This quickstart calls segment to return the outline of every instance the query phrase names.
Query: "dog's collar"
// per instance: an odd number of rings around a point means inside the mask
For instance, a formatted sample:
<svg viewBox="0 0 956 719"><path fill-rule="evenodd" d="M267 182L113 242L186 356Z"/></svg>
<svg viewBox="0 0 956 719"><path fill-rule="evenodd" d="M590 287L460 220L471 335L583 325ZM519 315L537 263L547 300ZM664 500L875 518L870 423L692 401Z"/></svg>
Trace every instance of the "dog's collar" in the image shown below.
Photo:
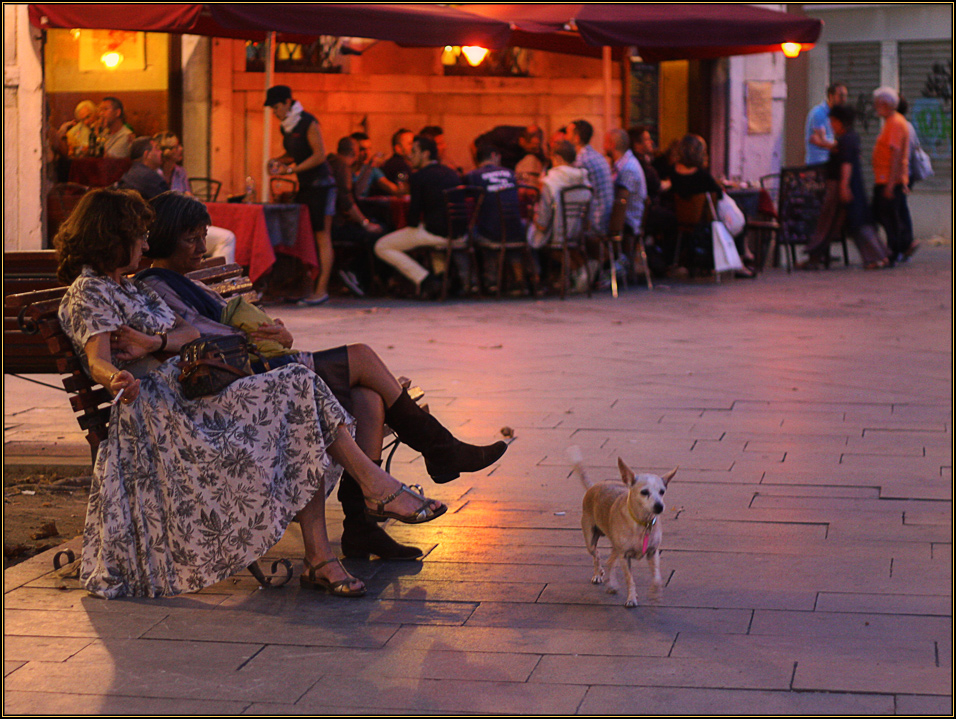
<svg viewBox="0 0 956 719"><path fill-rule="evenodd" d="M656 514L650 521L646 522L639 519L634 513L629 503L627 504L629 513L632 518L637 524L641 526L648 532L652 529L658 518Z"/></svg>
<svg viewBox="0 0 956 719"><path fill-rule="evenodd" d="M644 534L642 544L642 554L646 554L648 550L649 542L651 531L656 523L658 516L656 515L648 522L641 521L633 512L633 511L628 503L628 510L633 520L640 526L644 528Z"/></svg>

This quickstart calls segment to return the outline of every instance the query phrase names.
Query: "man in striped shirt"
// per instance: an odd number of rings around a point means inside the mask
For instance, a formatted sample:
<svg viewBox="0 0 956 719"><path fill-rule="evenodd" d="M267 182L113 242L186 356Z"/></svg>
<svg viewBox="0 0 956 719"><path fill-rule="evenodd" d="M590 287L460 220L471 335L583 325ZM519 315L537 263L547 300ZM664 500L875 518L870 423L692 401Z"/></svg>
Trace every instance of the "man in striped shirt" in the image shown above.
<svg viewBox="0 0 956 719"><path fill-rule="evenodd" d="M614 195L610 165L603 155L598 152L589 144L593 134L593 127L584 119L572 121L567 128L568 139L572 142L577 153L574 166L584 169L588 172L593 194L591 208L591 230L599 235L607 233Z"/></svg>

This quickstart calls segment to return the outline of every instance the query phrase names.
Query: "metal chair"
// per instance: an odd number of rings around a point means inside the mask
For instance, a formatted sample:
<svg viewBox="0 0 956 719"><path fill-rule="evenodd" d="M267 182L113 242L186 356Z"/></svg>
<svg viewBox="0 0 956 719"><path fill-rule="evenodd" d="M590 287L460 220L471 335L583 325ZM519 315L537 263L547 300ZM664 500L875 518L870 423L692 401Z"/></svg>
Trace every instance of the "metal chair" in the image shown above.
<svg viewBox="0 0 956 719"><path fill-rule="evenodd" d="M446 207L447 229L447 246L445 250L445 269L442 282L441 301L445 301L447 296L454 252L467 253L469 261L469 287L480 286L480 274L477 270L476 256L474 242L474 230L478 215L484 196L484 188L473 186L462 185L442 191ZM474 284L472 280L473 273L476 278Z"/></svg>
<svg viewBox="0 0 956 719"><path fill-rule="evenodd" d="M591 188L583 185L576 185L562 190L560 194L561 204L561 227L555 226L552 241L552 249L560 250L562 257L561 298L565 299L568 290L570 278L570 257L571 251L579 252L582 257L587 278L587 295L591 298L593 281L587 255L587 240L590 233L589 218L592 194Z"/></svg>
<svg viewBox="0 0 956 719"><path fill-rule="evenodd" d="M193 195L198 199L204 202L216 202L222 183L216 179L201 177L187 178Z"/></svg>
<svg viewBox="0 0 956 719"><path fill-rule="evenodd" d="M519 250L523 252L526 267L530 268L534 294L537 295L539 280L531 248L523 231L521 202L518 193L510 194L505 191L494 192L494 200L497 204L500 223L498 238L480 238L479 247L498 253L496 298L501 299L504 282L504 272L508 250ZM515 230L522 230L519 234L515 235Z"/></svg>
<svg viewBox="0 0 956 719"><path fill-rule="evenodd" d="M623 288L627 288L627 274L633 271L635 275L643 273L646 279L648 289L653 289L652 278L648 267L645 240L643 229L628 237L629 245L625 251L626 210L630 195L626 188L618 187L615 193L615 198L610 218L608 234L604 241L609 256L611 271L611 288L613 297L618 298L618 284L616 268L619 256L627 257L632 259L632 263L625 274ZM649 201L645 200L643 217L646 217ZM642 271L638 272L636 266L639 254Z"/></svg>

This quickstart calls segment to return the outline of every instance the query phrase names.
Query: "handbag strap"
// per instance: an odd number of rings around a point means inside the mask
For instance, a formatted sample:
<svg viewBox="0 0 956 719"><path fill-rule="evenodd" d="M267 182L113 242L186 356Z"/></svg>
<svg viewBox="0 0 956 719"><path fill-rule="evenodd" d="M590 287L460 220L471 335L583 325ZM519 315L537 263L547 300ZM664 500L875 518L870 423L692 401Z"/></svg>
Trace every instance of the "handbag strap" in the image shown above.
<svg viewBox="0 0 956 719"><path fill-rule="evenodd" d="M239 369L219 360L204 358L180 364L182 372L181 377L187 377L194 372L201 366L207 366L227 371L235 375L240 378L246 377L251 375Z"/></svg>

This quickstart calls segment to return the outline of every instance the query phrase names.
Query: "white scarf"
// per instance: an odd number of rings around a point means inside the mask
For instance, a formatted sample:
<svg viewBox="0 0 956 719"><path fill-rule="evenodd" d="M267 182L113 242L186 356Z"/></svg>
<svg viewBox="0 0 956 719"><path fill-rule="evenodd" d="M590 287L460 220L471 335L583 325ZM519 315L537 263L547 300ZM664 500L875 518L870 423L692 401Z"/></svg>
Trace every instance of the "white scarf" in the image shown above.
<svg viewBox="0 0 956 719"><path fill-rule="evenodd" d="M292 131L301 119L301 115L303 111L303 107L299 101L294 101L288 113L281 123L282 128L288 133Z"/></svg>

